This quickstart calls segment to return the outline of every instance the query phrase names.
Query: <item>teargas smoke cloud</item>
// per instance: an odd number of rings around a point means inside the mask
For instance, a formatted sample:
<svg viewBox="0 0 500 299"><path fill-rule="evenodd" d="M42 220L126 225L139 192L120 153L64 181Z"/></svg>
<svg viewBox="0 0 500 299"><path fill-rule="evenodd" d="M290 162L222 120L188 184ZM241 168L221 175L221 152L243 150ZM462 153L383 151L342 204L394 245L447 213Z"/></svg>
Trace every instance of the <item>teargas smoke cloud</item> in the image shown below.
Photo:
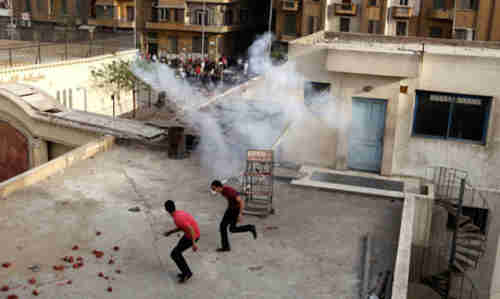
<svg viewBox="0 0 500 299"><path fill-rule="evenodd" d="M211 100L182 79L176 77L175 71L164 64L147 62L139 59L131 66L134 74L158 92L165 92L170 103L175 105L180 117L200 132L200 143L197 149L203 168L216 178L239 176L246 162L246 150L251 149L271 149L286 128L291 126L292 130L299 128L304 122L320 118L329 128L336 128L338 124L335 108L335 100L330 93L318 94L308 101L312 105L305 105L303 98L306 79L297 71L295 62L291 58L286 64L274 65L269 54L269 44L272 38L271 34L265 34L257 39L248 50L249 60L249 71L261 77L253 79L253 83L243 96L230 95L217 100L206 109L197 109L203 104Z"/></svg>

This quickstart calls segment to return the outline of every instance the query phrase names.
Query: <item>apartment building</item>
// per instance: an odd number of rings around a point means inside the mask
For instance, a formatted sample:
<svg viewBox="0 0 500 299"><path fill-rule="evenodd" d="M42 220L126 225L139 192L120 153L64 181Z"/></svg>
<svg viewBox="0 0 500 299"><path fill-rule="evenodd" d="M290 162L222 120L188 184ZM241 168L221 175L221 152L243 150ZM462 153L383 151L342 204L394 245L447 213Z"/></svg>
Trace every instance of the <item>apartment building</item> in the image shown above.
<svg viewBox="0 0 500 299"><path fill-rule="evenodd" d="M63 25L67 24L74 25L78 25L85 24L87 21L89 0L16 0L11 2L13 3L14 15L19 26L24 27L30 27L40 25Z"/></svg>
<svg viewBox="0 0 500 299"><path fill-rule="evenodd" d="M288 42L302 36L308 35L323 29L325 20L325 14L324 9L326 0L274 0L273 5L273 19L272 21L275 35L278 41L284 42Z"/></svg>
<svg viewBox="0 0 500 299"><path fill-rule="evenodd" d="M143 39L143 45L149 53L161 56L169 54L204 54L213 59L225 56L232 56L246 48L252 42L252 35L263 18L256 18L257 5L256 1L247 0L144 0L144 9L145 23Z"/></svg>
<svg viewBox="0 0 500 299"><path fill-rule="evenodd" d="M100 29L132 31L134 27L134 23L136 18L136 9L134 0L92 0L90 3L88 25L96 26Z"/></svg>
<svg viewBox="0 0 500 299"><path fill-rule="evenodd" d="M494 28L500 28L500 4L495 0L328 0L326 10L327 17L325 21L325 28L330 31L339 32L354 32L380 34L395 36L411 36L441 38L450 38L466 40L500 41L500 31Z"/></svg>

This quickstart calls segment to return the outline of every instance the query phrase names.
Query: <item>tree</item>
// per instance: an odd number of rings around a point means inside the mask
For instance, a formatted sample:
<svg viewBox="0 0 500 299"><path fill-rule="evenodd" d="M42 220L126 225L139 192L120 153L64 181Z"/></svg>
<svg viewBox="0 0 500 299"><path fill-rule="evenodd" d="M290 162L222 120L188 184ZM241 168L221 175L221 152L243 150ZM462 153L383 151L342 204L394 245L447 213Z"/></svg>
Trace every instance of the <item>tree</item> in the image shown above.
<svg viewBox="0 0 500 299"><path fill-rule="evenodd" d="M141 81L137 79L137 78L130 69L132 62L123 60L116 60L111 63L106 64L99 68L91 70L91 75L94 86L105 91L107 93L111 95L113 102L113 109L114 105L115 95L118 102L120 99L120 94L123 92L127 92L134 91L134 116L135 114L135 92L140 87L146 85Z"/></svg>

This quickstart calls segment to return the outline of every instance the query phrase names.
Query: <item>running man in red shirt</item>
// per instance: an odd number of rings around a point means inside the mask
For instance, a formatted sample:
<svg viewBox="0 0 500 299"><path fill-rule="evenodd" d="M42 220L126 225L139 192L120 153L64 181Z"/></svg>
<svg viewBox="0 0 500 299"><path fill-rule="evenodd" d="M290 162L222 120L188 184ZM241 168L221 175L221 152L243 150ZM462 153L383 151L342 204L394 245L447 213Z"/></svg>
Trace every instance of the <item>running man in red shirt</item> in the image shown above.
<svg viewBox="0 0 500 299"><path fill-rule="evenodd" d="M181 231L184 231L184 236L179 241L176 247L171 251L171 257L182 273L178 274L180 284L183 283L190 279L193 275L182 254L186 250L192 246L193 251L197 251L198 247L196 243L199 240L200 234L199 228L197 223L193 216L186 212L180 210L176 210L175 203L171 200L165 201L165 209L172 217L177 228L163 234L167 237L174 233Z"/></svg>
<svg viewBox="0 0 500 299"><path fill-rule="evenodd" d="M219 193L227 199L228 203L228 207L220 224L220 228L222 247L217 249L218 252L230 251L230 246L228 238L227 229L228 225L230 233L236 233L251 232L255 240L257 238L257 234L255 225L236 226L237 223L241 222L242 218L242 214L244 207L244 202L236 190L229 186L224 186L219 180L214 180L211 184L212 191Z"/></svg>

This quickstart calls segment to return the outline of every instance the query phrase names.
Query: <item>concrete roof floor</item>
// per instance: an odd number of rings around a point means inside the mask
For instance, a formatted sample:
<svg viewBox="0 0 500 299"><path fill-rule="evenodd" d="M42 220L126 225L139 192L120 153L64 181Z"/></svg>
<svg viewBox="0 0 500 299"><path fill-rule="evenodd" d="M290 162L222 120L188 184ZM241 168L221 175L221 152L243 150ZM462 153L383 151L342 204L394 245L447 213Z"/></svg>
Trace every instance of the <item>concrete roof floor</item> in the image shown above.
<svg viewBox="0 0 500 299"><path fill-rule="evenodd" d="M138 146L117 146L111 151L82 162L47 181L18 192L0 202L0 237L2 244L0 263L9 262L13 264L8 268L0 268L0 286L7 285L11 290L0 295L16 294L21 298L32 297L31 292L36 288L40 293L39 298L347 298L358 298L362 266L362 237L369 232L388 245L374 247L372 262L376 269L387 270L399 233L402 203L355 194L338 193L292 186L283 182L276 184L275 206L276 214L264 219L246 216L243 223L256 223L260 238L254 240L247 234L230 235L232 249L230 253L215 253L219 243L218 225L227 204L224 199L210 195L208 185L211 179L203 174L196 159L169 160L165 153L152 151ZM178 285L176 275L178 270L170 258L170 252L178 241L178 236L162 237L161 233L173 227L172 218L163 210L163 202L167 199L175 200L179 209L192 213L201 225L200 252L185 251L185 256L195 275L186 285ZM84 266L76 270L69 267L62 271L53 271L53 265L66 264L60 258L70 256L83 256ZM104 251L104 257L98 260L91 252L95 249ZM132 213L127 210L135 206L141 207L141 213ZM40 272L34 272L27 268L39 264ZM109 276L109 281L97 276L100 271ZM38 282L33 286L26 281L33 277ZM111 255L116 262L112 265L107 264ZM120 246L120 251L112 251L113 246ZM79 250L72 250L73 245L79 245ZM107 292L108 285L112 287L112 293Z"/></svg>

